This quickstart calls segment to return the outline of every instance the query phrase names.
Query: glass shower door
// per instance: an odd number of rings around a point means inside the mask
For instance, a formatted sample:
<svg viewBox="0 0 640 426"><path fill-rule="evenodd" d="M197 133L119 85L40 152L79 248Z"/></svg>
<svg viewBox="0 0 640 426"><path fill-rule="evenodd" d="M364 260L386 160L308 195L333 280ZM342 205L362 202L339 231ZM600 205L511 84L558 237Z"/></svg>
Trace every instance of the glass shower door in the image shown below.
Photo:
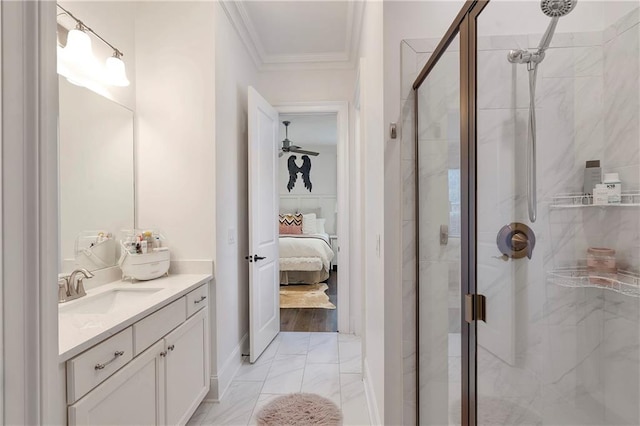
<svg viewBox="0 0 640 426"><path fill-rule="evenodd" d="M461 424L461 359L461 279L460 152L460 59L459 40L457 36L443 54L417 91L418 112L417 147L418 205L418 278L417 292L418 304L418 389L419 425Z"/></svg>

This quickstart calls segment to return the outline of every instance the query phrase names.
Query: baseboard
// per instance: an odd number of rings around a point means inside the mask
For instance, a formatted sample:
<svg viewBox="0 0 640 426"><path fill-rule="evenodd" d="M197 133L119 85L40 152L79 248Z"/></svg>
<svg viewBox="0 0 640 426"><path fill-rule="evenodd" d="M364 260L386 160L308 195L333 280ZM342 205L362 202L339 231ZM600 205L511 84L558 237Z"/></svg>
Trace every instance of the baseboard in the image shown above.
<svg viewBox="0 0 640 426"><path fill-rule="evenodd" d="M205 396L203 400L203 401L210 402L219 402L220 398L219 397L218 388L218 380L217 376L211 376L210 379L210 384L209 391Z"/></svg>
<svg viewBox="0 0 640 426"><path fill-rule="evenodd" d="M364 363L364 373L363 378L365 394L367 404L369 411L369 415L372 425L382 425L382 421L381 421L374 390L370 378L371 376L367 360L365 358Z"/></svg>
<svg viewBox="0 0 640 426"><path fill-rule="evenodd" d="M217 374L211 377L211 388L209 393L205 399L212 401L220 401L223 397L241 366L243 361L242 356L243 349L248 338L248 332L242 338L225 362Z"/></svg>
<svg viewBox="0 0 640 426"><path fill-rule="evenodd" d="M169 272L172 274L209 274L213 275L214 271L214 263L212 260L204 259L202 260L172 260L170 263L170 268Z"/></svg>

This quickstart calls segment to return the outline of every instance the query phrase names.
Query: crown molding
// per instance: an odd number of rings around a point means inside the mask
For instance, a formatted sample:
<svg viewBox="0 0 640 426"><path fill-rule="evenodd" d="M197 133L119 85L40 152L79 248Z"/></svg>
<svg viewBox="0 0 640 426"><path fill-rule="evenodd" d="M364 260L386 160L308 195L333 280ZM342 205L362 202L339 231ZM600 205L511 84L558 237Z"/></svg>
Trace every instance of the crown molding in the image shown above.
<svg viewBox="0 0 640 426"><path fill-rule="evenodd" d="M292 70L319 69L351 69L355 68L359 45L364 7L364 2L358 1L349 1L347 7L347 22L345 46L343 51L317 54L312 53L285 55L275 55L267 53L262 43L259 35L242 1L221 0L220 4L246 48L256 67L261 71Z"/></svg>
<svg viewBox="0 0 640 426"><path fill-rule="evenodd" d="M262 60L250 35L247 28L244 23L245 22L238 7L239 1L220 0L220 4L246 48L249 54L257 68L260 69L262 64Z"/></svg>

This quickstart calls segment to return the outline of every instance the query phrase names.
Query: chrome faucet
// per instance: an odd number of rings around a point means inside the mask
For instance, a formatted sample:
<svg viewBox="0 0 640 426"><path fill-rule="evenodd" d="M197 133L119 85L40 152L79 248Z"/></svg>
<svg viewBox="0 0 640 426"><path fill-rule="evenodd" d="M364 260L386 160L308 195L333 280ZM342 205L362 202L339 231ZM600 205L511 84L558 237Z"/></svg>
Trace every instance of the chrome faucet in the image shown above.
<svg viewBox="0 0 640 426"><path fill-rule="evenodd" d="M82 268L73 271L70 275L59 278L58 283L58 302L63 303L85 296L86 294L83 283L83 279L95 277L92 273L86 269ZM84 276L77 277L78 274L82 274Z"/></svg>

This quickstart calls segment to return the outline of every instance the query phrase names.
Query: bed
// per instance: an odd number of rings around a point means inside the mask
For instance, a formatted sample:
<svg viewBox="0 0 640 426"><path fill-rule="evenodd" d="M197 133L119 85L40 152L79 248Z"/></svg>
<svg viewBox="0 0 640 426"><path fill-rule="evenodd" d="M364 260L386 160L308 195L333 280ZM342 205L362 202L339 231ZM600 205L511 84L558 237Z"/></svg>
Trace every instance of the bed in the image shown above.
<svg viewBox="0 0 640 426"><path fill-rule="evenodd" d="M315 234L280 235L279 241L280 255L280 283L285 285L288 284L314 284L324 281L329 278L330 264L334 256L334 254L330 244L329 235L325 233L319 233Z"/></svg>

